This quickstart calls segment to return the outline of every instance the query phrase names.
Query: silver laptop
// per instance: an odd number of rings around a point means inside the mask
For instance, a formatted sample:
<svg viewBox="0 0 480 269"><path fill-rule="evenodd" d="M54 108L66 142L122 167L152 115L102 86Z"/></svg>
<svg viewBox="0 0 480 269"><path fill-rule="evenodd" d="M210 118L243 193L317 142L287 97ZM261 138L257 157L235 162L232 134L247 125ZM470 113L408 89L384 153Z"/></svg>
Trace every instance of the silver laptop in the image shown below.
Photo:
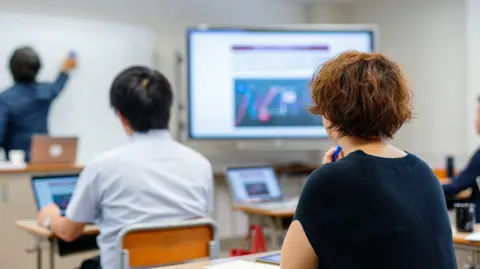
<svg viewBox="0 0 480 269"><path fill-rule="evenodd" d="M248 204L253 206L270 207L276 207L295 208L299 197L288 199L285 198L280 186L278 179L272 166L264 165L260 166L227 167L226 172L226 178L232 194L235 204Z"/></svg>
<svg viewBox="0 0 480 269"><path fill-rule="evenodd" d="M71 175L59 175L37 176L33 176L31 180L34 195L37 205L37 209L39 210L44 207L51 203L55 203L60 209L63 216L73 194L79 175L77 174L73 174Z"/></svg>

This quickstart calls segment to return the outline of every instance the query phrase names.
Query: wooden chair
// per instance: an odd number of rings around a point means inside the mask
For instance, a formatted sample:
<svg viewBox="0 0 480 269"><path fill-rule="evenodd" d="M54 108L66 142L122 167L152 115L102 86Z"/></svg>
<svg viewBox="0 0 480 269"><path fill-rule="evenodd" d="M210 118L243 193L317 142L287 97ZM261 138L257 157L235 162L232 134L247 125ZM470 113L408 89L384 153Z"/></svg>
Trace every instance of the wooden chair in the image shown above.
<svg viewBox="0 0 480 269"><path fill-rule="evenodd" d="M193 220L179 221L171 223L151 224L141 224L129 226L121 231L117 240L117 248L119 268L124 269L139 267L148 267L179 263L203 258L218 259L219 245L219 241L217 227L214 221L210 219L195 219Z"/></svg>
<svg viewBox="0 0 480 269"><path fill-rule="evenodd" d="M447 177L447 173L446 169L442 168L433 168L433 170L435 174L438 177L436 178L442 179L446 179Z"/></svg>

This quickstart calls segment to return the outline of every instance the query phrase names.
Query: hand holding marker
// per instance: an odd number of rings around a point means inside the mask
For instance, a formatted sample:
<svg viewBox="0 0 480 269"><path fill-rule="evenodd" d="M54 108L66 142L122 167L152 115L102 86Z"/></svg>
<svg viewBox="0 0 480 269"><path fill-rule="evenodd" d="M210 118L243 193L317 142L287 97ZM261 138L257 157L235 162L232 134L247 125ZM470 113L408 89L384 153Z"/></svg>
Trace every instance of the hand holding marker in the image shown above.
<svg viewBox="0 0 480 269"><path fill-rule="evenodd" d="M63 65L62 71L68 73L75 69L77 64L77 55L75 51L74 50L70 50L66 59L64 60Z"/></svg>
<svg viewBox="0 0 480 269"><path fill-rule="evenodd" d="M335 162L339 156L342 150L342 147L339 145L338 144L337 148L332 157L332 162Z"/></svg>

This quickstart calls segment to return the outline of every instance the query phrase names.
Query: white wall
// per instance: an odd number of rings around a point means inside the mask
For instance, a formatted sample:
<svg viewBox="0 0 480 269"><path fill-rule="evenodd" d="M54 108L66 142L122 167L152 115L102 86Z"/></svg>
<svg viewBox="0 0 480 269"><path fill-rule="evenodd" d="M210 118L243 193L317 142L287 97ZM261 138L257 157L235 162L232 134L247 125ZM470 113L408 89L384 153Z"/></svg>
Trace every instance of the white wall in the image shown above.
<svg viewBox="0 0 480 269"><path fill-rule="evenodd" d="M467 60L467 91L466 96L467 122L467 142L468 148L472 149L477 147L480 145L480 141L479 137L476 133L474 122L475 118L475 114L473 112L477 109L478 103L478 99L480 92L480 15L480 0L467 0L466 10L467 14L467 51L468 55Z"/></svg>
<svg viewBox="0 0 480 269"><path fill-rule="evenodd" d="M424 158L433 165L443 165L445 154L454 154L459 157L459 162L463 162L473 149L467 142L466 135L469 119L467 115L466 105L467 91L466 77L467 68L466 64L467 52L465 19L466 21L466 5L464 0L405 0L401 1L389 0L359 0L354 3L341 5L335 9L341 13L345 23L373 23L378 25L380 33L380 51L386 54L401 64L410 82L414 95L414 104L416 115L416 119L401 130L395 140L396 144ZM308 19L312 22L321 22L322 12ZM317 4L316 9L321 10L325 9L325 4Z"/></svg>
<svg viewBox="0 0 480 269"><path fill-rule="evenodd" d="M353 5L350 3L353 1L343 1L340 3L313 3L316 1L309 1L311 2L305 5L307 15L307 19L308 23L317 24L323 24L321 23L331 24L340 23L340 24L349 22L353 14Z"/></svg>

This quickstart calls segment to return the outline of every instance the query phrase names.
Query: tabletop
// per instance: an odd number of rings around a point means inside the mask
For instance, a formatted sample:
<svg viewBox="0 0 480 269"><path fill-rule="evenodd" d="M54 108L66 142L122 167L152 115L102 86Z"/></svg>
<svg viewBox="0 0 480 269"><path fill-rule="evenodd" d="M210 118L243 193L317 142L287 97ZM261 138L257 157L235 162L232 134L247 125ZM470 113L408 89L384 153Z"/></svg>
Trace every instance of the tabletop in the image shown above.
<svg viewBox="0 0 480 269"><path fill-rule="evenodd" d="M71 172L78 173L82 171L83 167L75 164L41 164L27 165L23 167L19 166L15 166L6 164L2 164L4 165L0 165L0 174L3 173L41 173L64 172Z"/></svg>
<svg viewBox="0 0 480 269"><path fill-rule="evenodd" d="M457 232L456 228L453 225L452 228L453 240L455 244L460 245L476 247L480 247L480 242L475 242L469 241L465 239L465 238L472 233L469 233ZM476 224L475 227L475 232L480 232L480 224Z"/></svg>
<svg viewBox="0 0 480 269"><path fill-rule="evenodd" d="M272 254L279 253L278 251L276 252L263 253L257 254L249 255L238 257L223 259L211 261L202 261L185 264L175 265L165 267L157 268L155 269L201 269L209 265L221 264L227 262L235 260L239 260L248 261L254 262L258 257L266 256Z"/></svg>
<svg viewBox="0 0 480 269"><path fill-rule="evenodd" d="M15 223L17 227L37 236L48 238L54 238L54 234L48 229L37 224L36 220L35 220L29 219L31 220L20 220ZM88 225L85 227L84 234L87 235L95 235L99 234L99 230L97 226L95 225Z"/></svg>
<svg viewBox="0 0 480 269"><path fill-rule="evenodd" d="M237 211L241 211L247 214L259 215L268 217L287 218L293 217L295 212L295 208L290 207L280 208L270 208L259 205L251 206L253 205L244 205L234 204L232 208Z"/></svg>

